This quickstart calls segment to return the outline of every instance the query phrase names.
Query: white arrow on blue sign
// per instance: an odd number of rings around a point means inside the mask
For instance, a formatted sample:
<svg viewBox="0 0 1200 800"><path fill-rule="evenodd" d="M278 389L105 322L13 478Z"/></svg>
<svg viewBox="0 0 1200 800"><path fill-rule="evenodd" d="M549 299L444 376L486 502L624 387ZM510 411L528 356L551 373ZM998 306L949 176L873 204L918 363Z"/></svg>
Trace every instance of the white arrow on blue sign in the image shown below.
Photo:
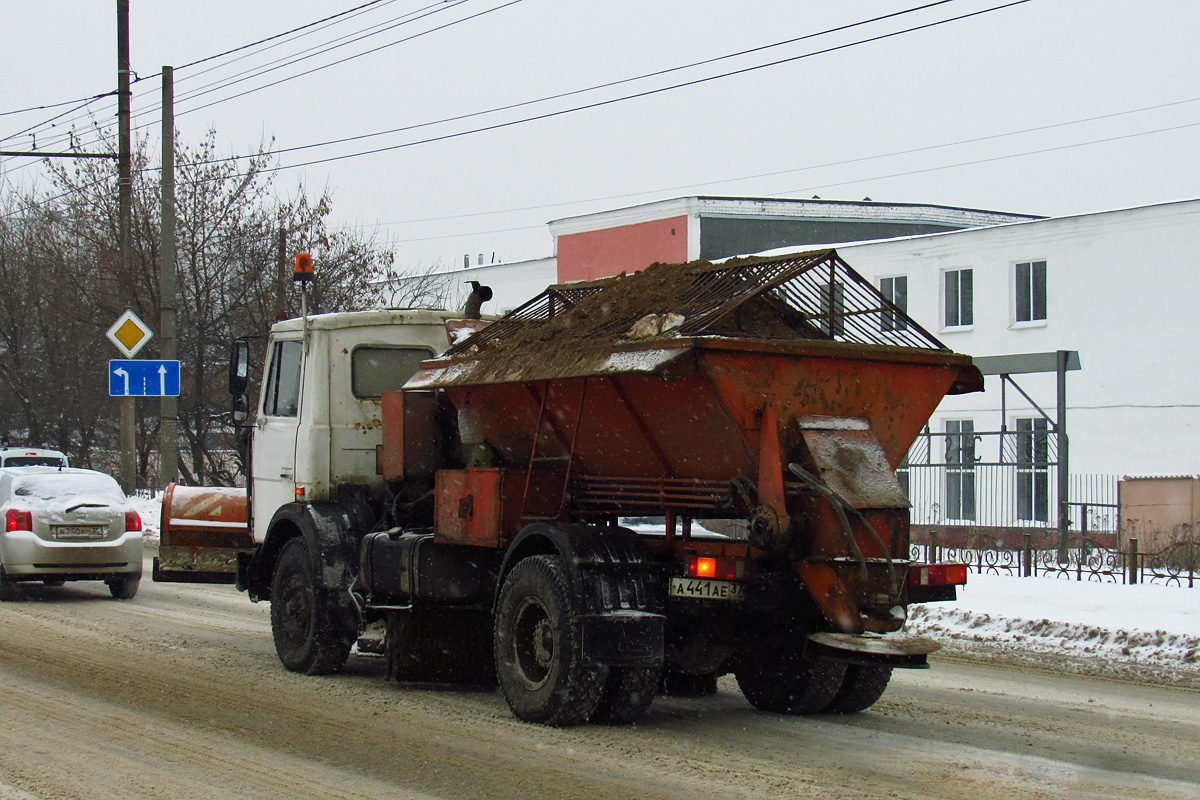
<svg viewBox="0 0 1200 800"><path fill-rule="evenodd" d="M178 396L180 392L180 361L174 360L131 359L133 360L109 360L109 396Z"/></svg>

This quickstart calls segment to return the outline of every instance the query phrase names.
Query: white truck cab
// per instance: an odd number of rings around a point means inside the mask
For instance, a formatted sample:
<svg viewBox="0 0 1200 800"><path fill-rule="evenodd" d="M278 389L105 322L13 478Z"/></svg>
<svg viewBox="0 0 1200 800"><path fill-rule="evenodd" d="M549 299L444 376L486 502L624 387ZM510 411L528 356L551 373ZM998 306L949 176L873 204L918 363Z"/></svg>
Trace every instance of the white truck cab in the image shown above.
<svg viewBox="0 0 1200 800"><path fill-rule="evenodd" d="M382 392L399 389L417 369L419 363L444 351L450 343L446 320L461 316L457 312L418 309L334 313L282 321L273 326L268 342L261 390L254 426L250 476L250 525L254 542L263 543L278 509L295 502L318 503L332 501L339 484L353 484L382 491L383 480L376 472L376 446L382 443L381 400Z"/></svg>

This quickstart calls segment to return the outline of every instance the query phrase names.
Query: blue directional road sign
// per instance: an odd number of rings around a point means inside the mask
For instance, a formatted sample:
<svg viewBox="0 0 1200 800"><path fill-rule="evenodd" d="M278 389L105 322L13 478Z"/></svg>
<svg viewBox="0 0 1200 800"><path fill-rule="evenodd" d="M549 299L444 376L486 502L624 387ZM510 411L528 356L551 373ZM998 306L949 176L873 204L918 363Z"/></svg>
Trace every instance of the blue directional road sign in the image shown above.
<svg viewBox="0 0 1200 800"><path fill-rule="evenodd" d="M133 360L109 360L109 396L178 396L180 392L180 361L174 360L131 359Z"/></svg>

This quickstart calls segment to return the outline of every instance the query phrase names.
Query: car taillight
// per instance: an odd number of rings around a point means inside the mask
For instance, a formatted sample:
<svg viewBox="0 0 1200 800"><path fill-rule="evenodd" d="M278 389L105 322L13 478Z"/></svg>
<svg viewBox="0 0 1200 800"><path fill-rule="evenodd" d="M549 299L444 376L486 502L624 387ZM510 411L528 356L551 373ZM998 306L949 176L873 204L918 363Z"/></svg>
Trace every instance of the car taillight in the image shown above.
<svg viewBox="0 0 1200 800"><path fill-rule="evenodd" d="M965 585L967 581L967 564L945 564L921 565L911 565L909 569L909 583L918 585L929 586Z"/></svg>
<svg viewBox="0 0 1200 800"><path fill-rule="evenodd" d="M687 577L700 578L708 578L724 580L737 580L746 577L746 562L742 559L730 557L719 557L689 556Z"/></svg>
<svg viewBox="0 0 1200 800"><path fill-rule="evenodd" d="M142 521L137 511L131 510L125 511L125 528L126 532L138 532L142 531Z"/></svg>
<svg viewBox="0 0 1200 800"><path fill-rule="evenodd" d="M6 531L32 531L32 512L13 509L9 509L6 513Z"/></svg>

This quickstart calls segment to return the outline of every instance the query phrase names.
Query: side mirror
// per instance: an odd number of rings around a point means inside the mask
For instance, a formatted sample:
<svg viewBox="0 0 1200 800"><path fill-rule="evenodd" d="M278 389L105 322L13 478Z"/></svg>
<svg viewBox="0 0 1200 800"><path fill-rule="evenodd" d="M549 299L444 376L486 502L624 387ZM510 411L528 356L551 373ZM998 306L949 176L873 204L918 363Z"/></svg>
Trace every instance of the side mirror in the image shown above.
<svg viewBox="0 0 1200 800"><path fill-rule="evenodd" d="M245 423L249 416L249 400L247 394L232 395L231 410L232 419L235 424Z"/></svg>
<svg viewBox="0 0 1200 800"><path fill-rule="evenodd" d="M243 338L232 341L229 366L229 393L235 397L234 408L236 414L238 404L236 398L245 394L249 381L249 342ZM242 396L242 405L246 405L245 398Z"/></svg>

